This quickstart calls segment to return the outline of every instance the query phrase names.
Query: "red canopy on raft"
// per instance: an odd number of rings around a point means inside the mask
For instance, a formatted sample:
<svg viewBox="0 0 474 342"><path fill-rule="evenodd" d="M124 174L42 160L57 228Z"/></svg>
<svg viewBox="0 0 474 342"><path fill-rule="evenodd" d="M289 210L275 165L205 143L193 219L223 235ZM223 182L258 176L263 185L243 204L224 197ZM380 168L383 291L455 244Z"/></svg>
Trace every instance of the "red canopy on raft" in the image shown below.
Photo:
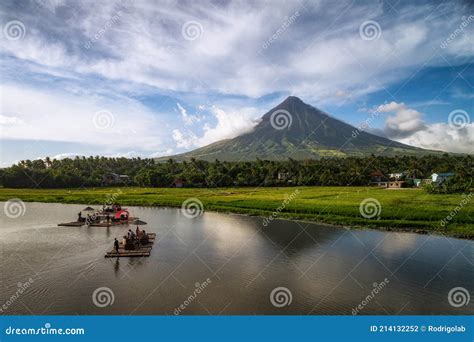
<svg viewBox="0 0 474 342"><path fill-rule="evenodd" d="M115 214L115 218L117 219L121 218L122 214L123 215L129 216L129 214L128 210L119 210L121 211L117 211Z"/></svg>

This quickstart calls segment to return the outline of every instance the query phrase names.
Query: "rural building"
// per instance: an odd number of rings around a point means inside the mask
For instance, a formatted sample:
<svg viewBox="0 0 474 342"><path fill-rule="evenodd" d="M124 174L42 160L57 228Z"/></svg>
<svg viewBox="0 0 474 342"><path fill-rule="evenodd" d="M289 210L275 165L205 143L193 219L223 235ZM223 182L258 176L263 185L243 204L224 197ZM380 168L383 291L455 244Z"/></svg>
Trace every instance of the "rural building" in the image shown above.
<svg viewBox="0 0 474 342"><path fill-rule="evenodd" d="M398 180L404 176L404 172L399 172L397 173L390 173L389 176L390 179Z"/></svg>
<svg viewBox="0 0 474 342"><path fill-rule="evenodd" d="M102 181L103 185L108 185L127 184L131 178L127 175L122 175L115 173L107 173L103 175L103 177Z"/></svg>
<svg viewBox="0 0 474 342"><path fill-rule="evenodd" d="M185 185L185 181L180 179L176 179L178 180L174 180L172 184L172 187L179 188L183 188Z"/></svg>
<svg viewBox="0 0 474 342"><path fill-rule="evenodd" d="M393 189L397 189L402 188L404 187L406 182L404 181L390 181L388 184L388 188Z"/></svg>
<svg viewBox="0 0 474 342"><path fill-rule="evenodd" d="M371 180L371 182L380 182L386 180L386 178L382 172L379 171L375 171L370 174Z"/></svg>
<svg viewBox="0 0 474 342"><path fill-rule="evenodd" d="M290 177L290 173L286 172L279 172L278 175L278 180L286 180Z"/></svg>
<svg viewBox="0 0 474 342"><path fill-rule="evenodd" d="M387 177L381 172L379 171L375 171L370 174L370 185L376 185L376 186L385 188L388 187L388 181Z"/></svg>
<svg viewBox="0 0 474 342"><path fill-rule="evenodd" d="M431 176L433 184L434 183L441 184L449 178L454 176L455 174L452 172L449 172L445 173L433 173Z"/></svg>

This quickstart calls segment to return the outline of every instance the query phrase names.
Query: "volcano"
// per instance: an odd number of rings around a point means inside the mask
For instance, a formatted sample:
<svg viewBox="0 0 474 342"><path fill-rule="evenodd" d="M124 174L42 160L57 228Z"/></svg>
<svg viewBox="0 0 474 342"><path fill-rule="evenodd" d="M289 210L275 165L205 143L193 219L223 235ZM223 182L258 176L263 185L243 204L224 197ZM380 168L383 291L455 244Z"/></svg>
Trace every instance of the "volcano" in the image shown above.
<svg viewBox="0 0 474 342"><path fill-rule="evenodd" d="M360 130L312 106L305 103L297 97L291 96L262 116L260 123L251 132L243 134L232 139L225 139L197 149L175 156L158 158L164 160L171 158L178 160L188 160L192 158L200 160L214 161L216 159L223 161L250 161L258 159L271 160L285 160L289 158L298 160L307 159L318 159L324 157L338 157L376 155L392 156L397 155L415 155L437 152L422 149L404 144Z"/></svg>

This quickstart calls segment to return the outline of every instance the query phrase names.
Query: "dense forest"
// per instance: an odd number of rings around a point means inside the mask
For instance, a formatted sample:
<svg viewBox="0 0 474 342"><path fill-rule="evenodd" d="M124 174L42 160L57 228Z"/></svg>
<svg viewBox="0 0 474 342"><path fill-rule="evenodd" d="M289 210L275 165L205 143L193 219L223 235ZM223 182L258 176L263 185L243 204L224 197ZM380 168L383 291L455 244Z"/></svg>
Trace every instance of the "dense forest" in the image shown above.
<svg viewBox="0 0 474 342"><path fill-rule="evenodd" d="M429 178L433 172L455 172L455 176L442 188L431 188L430 191L435 192L469 191L473 183L474 165L472 156L457 156L445 154L441 156L407 156L391 157L371 156L363 158L332 158L298 161L290 159L285 161L273 161L259 160L252 162L210 162L195 160L179 163L171 159L163 163L158 163L152 159L132 158L79 157L59 160L47 158L35 160L27 160L0 170L1 185L5 187L24 188L60 188L93 187L108 185L128 185L154 187L170 187L178 183L186 187L274 186L305 185L344 186L350 185L357 186L369 184L374 173L381 173L388 176L390 173L405 172L405 178ZM110 183L104 180L104 175L110 173L122 174L130 176L124 181Z"/></svg>

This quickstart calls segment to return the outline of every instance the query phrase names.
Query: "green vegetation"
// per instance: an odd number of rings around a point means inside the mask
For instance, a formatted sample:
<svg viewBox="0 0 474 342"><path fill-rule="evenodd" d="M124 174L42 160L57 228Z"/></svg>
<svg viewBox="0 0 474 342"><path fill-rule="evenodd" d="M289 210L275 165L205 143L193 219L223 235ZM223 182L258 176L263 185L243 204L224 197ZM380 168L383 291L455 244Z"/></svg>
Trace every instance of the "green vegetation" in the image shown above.
<svg viewBox="0 0 474 342"><path fill-rule="evenodd" d="M387 190L369 187L296 187L264 188L229 188L185 189L121 187L122 188L56 189L0 189L0 200L5 201L14 197L27 201L72 203L91 204L102 204L112 195L118 193L117 201L124 205L151 206L181 206L182 202L189 198L198 198L203 204L205 210L212 210L264 216L270 216L290 195L293 199L279 212L278 217L313 221L350 226L360 226L381 229L385 228L423 232L435 232L465 238L474 238L474 198L471 202L471 195L450 194L446 195L430 194L418 189ZM380 202L381 208L379 218L366 219L360 215L359 204L366 198L373 198Z"/></svg>
<svg viewBox="0 0 474 342"><path fill-rule="evenodd" d="M185 187L215 188L238 186L286 186L290 185L305 186L317 185L326 186L363 186L368 185L374 173L382 174L387 178L390 173L405 172L407 178L429 178L432 172L455 172L456 176L454 190L466 192L471 187L474 170L474 161L472 156L458 156L445 154L440 156L429 155L420 157L410 156L386 157L379 156L336 158L328 158L298 161L290 159L282 161L257 160L252 162L209 162L193 159L188 162L177 162L171 159L160 164L151 159L139 159L92 157L78 157L74 159L52 160L48 158L44 160L23 161L11 167L0 170L0 182L4 187L17 188L65 188L102 186L105 173L124 174L130 176L128 184L146 187L171 187L176 180L180 180Z"/></svg>
<svg viewBox="0 0 474 342"><path fill-rule="evenodd" d="M424 187L427 192L435 194L444 194L459 193L463 193L468 194L474 185L472 175L469 177L465 175L457 173L453 176L440 184L428 184Z"/></svg>

